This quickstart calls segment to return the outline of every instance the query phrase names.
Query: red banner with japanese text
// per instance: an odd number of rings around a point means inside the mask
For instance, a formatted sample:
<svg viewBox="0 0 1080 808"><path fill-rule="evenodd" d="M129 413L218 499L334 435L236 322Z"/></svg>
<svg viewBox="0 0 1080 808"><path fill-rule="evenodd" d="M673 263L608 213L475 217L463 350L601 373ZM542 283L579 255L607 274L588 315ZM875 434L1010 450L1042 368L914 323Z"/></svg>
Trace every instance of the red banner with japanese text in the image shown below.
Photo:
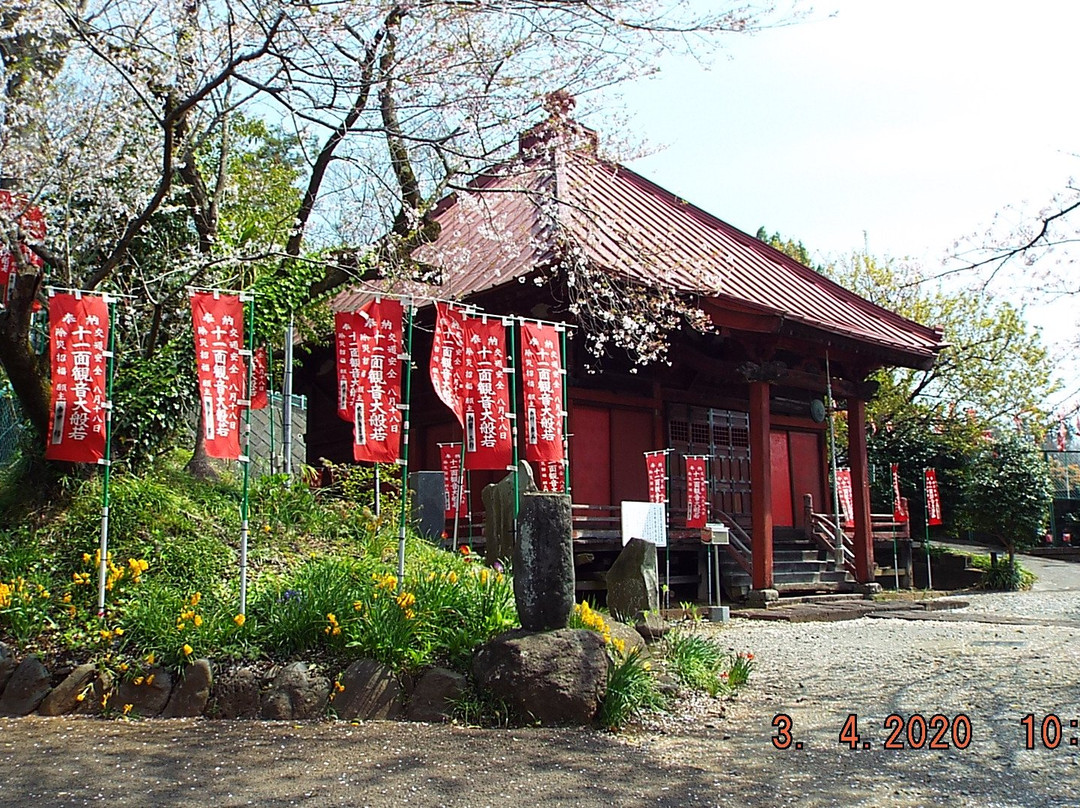
<svg viewBox="0 0 1080 808"><path fill-rule="evenodd" d="M563 372L559 331L552 325L524 322L521 328L522 343L521 356L522 362L521 371L525 424L525 458L531 461L561 462L564 458L563 423Z"/></svg>
<svg viewBox="0 0 1080 808"><path fill-rule="evenodd" d="M532 461L536 464L538 471L537 481L539 489L544 492L565 493L565 471L563 462L539 461Z"/></svg>
<svg viewBox="0 0 1080 808"><path fill-rule="evenodd" d="M25 197L0 189L0 230L7 231L10 224L15 223L27 241L43 242L46 235L46 224L44 216L40 208L29 204ZM0 301L5 306L9 303L16 281L18 270L18 261L6 243L0 240ZM19 251L29 266L39 268L44 264L42 260L24 241L19 244Z"/></svg>
<svg viewBox="0 0 1080 808"><path fill-rule="evenodd" d="M444 514L446 520L452 520L457 516L463 518L468 516L467 500L464 494L461 459L461 443L442 444L439 448L442 472L444 477Z"/></svg>
<svg viewBox="0 0 1080 808"><path fill-rule="evenodd" d="M252 393L250 404L252 410L263 409L268 406L268 362L267 351L264 346L259 346L254 353L252 372Z"/></svg>
<svg viewBox="0 0 1080 808"><path fill-rule="evenodd" d="M395 462L401 455L402 413L400 407L402 390L400 373L403 309L401 302L395 299L369 301L357 313L353 332L359 358L360 374L355 399L353 456L357 462Z"/></svg>
<svg viewBox="0 0 1080 808"><path fill-rule="evenodd" d="M852 527L854 524L854 510L852 480L850 468L837 468L836 485L841 515L843 518L845 527Z"/></svg>
<svg viewBox="0 0 1080 808"><path fill-rule="evenodd" d="M905 500L901 497L898 464L894 463L891 468L894 498L893 511L893 517L895 522L904 522L908 521L908 515Z"/></svg>
<svg viewBox="0 0 1080 808"><path fill-rule="evenodd" d="M667 503L666 452L647 452L645 455L648 487L649 501L655 503Z"/></svg>
<svg viewBox="0 0 1080 808"><path fill-rule="evenodd" d="M436 394L452 411L463 428L465 423L463 405L464 321L466 315L460 310L441 302L436 302L436 320L434 329L432 350L429 366L430 377Z"/></svg>
<svg viewBox="0 0 1080 808"><path fill-rule="evenodd" d="M357 312L335 312L335 348L337 391L337 414L341 419L351 423L354 421L356 395L360 384L361 368L359 352L359 345L354 337L355 331L361 319Z"/></svg>
<svg viewBox="0 0 1080 808"><path fill-rule="evenodd" d="M943 524L939 487L936 477L936 470L932 468L928 468L924 471L926 503L927 523L930 527Z"/></svg>
<svg viewBox="0 0 1080 808"><path fill-rule="evenodd" d="M461 377L462 385L462 409L464 418L465 468L469 470L494 469L499 471L512 465L513 457L509 390L506 377L506 329L500 318L463 317L464 358Z"/></svg>
<svg viewBox="0 0 1080 808"><path fill-rule="evenodd" d="M240 398L245 385L245 367L240 353L243 342L243 305L238 296L212 293L191 293L191 301L195 339L198 387L204 422L204 435L206 451L209 456L225 459L238 459L240 455Z"/></svg>
<svg viewBox="0 0 1080 808"><path fill-rule="evenodd" d="M52 428L46 451L46 459L74 462L94 463L105 456L106 428L106 354L108 342L109 318L108 305L102 296L63 294L52 295L49 306L51 360L51 398Z"/></svg>
<svg viewBox="0 0 1080 808"><path fill-rule="evenodd" d="M685 460L686 464L686 487L687 505L686 528L703 528L707 522L708 506L708 490L706 470L706 458L687 456Z"/></svg>

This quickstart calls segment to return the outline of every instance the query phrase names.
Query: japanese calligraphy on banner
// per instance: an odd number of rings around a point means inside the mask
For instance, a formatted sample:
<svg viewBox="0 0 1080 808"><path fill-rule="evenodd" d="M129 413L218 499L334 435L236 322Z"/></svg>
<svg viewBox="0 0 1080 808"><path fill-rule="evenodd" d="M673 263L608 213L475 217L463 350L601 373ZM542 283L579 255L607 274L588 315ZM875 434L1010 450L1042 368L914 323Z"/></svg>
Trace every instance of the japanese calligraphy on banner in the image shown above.
<svg viewBox="0 0 1080 808"><path fill-rule="evenodd" d="M445 519L450 520L459 517L467 517L468 513L467 501L464 495L464 487L462 483L461 450L461 444L452 443L440 445L441 468L444 476L444 487Z"/></svg>
<svg viewBox="0 0 1080 808"><path fill-rule="evenodd" d="M433 386L437 395L456 416L460 424L464 427L463 391L464 335L464 320L466 316L461 311L441 302L436 302L436 316L429 370Z"/></svg>
<svg viewBox="0 0 1080 808"><path fill-rule="evenodd" d="M942 524L942 514L939 487L936 477L936 470L932 468L927 468L924 473L926 502L927 524L933 526Z"/></svg>
<svg viewBox="0 0 1080 808"><path fill-rule="evenodd" d="M355 331L361 319L357 312L335 312L335 346L338 396L337 413L340 418L351 423L354 421L356 395L360 384L361 368L358 343L354 337Z"/></svg>
<svg viewBox="0 0 1080 808"><path fill-rule="evenodd" d="M665 503L667 499L666 466L666 452L647 452L645 455L649 497L649 501L655 503Z"/></svg>
<svg viewBox="0 0 1080 808"><path fill-rule="evenodd" d="M105 456L106 353L108 341L109 318L108 305L102 296L56 294L50 299L51 391L52 428L46 451L46 459L74 462L96 462Z"/></svg>
<svg viewBox="0 0 1080 808"><path fill-rule="evenodd" d="M198 387L204 422L205 445L208 456L226 459L238 459L240 455L240 397L245 384L245 368L240 353L243 342L243 305L238 296L208 293L191 293L191 300L195 338Z"/></svg>
<svg viewBox="0 0 1080 808"><path fill-rule="evenodd" d="M563 462L547 461L532 461L537 465L539 489L544 492L561 493L565 492L565 474Z"/></svg>
<svg viewBox="0 0 1080 808"><path fill-rule="evenodd" d="M43 241L46 235L46 224L44 216L40 208L27 204L25 198L5 190L0 190L0 225L6 229L7 223L17 221L19 228L31 240L38 242ZM0 243L0 299L5 307L10 300L15 285L18 269L18 262L5 243ZM19 249L26 262L33 267L40 268L43 264L42 260L27 244L20 244Z"/></svg>
<svg viewBox="0 0 1080 808"><path fill-rule="evenodd" d="M850 468L837 468L836 481L837 491L841 514L844 520L844 526L849 527L854 526L854 510L852 480Z"/></svg>
<svg viewBox="0 0 1080 808"><path fill-rule="evenodd" d="M525 322L521 326L522 342L522 383L525 421L525 458L531 461L562 461L564 457L563 426L563 383L560 335L554 326Z"/></svg>
<svg viewBox="0 0 1080 808"><path fill-rule="evenodd" d="M265 346L261 346L254 351L252 374L252 392L250 405L252 409L265 409L268 405L268 363L267 352Z"/></svg>
<svg viewBox="0 0 1080 808"><path fill-rule="evenodd" d="M353 455L356 461L377 462L395 462L401 455L402 412L399 406L401 399L401 380L400 365L403 312L402 303L397 300L387 299L367 302L358 313L353 333L358 355L360 374L355 398Z"/></svg>
<svg viewBox="0 0 1080 808"><path fill-rule="evenodd" d="M462 410L464 418L465 465L468 470L491 469L505 469L512 464L513 452L510 418L510 396L505 372L506 358L506 338L505 327L499 318L464 317L462 321L464 342L464 360L462 368Z"/></svg>
<svg viewBox="0 0 1080 808"><path fill-rule="evenodd" d="M894 463L891 467L894 497L893 514L894 521L899 522L904 522L908 521L908 515L906 505L901 495L900 490L898 464Z"/></svg>
<svg viewBox="0 0 1080 808"><path fill-rule="evenodd" d="M708 502L708 493L705 458L687 456L685 460L686 464L686 487L687 505L686 528L703 528L707 522Z"/></svg>

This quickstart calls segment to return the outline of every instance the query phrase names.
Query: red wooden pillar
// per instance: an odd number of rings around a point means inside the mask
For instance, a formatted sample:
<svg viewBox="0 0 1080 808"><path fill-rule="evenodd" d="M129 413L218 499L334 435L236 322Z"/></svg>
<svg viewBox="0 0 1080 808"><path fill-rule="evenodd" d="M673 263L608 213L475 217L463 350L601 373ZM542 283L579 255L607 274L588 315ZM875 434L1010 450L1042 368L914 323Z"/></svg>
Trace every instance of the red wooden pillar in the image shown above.
<svg viewBox="0 0 1080 808"><path fill-rule="evenodd" d="M773 522L771 506L771 451L770 428L770 386L768 382L754 381L749 384L749 414L750 468L752 522L751 544L752 558L752 585L754 590L773 589Z"/></svg>
<svg viewBox="0 0 1080 808"><path fill-rule="evenodd" d="M857 582L870 583L875 581L874 569L875 565L872 528L866 436L866 404L862 399L849 398L848 403L849 457L851 469L854 517L854 551Z"/></svg>

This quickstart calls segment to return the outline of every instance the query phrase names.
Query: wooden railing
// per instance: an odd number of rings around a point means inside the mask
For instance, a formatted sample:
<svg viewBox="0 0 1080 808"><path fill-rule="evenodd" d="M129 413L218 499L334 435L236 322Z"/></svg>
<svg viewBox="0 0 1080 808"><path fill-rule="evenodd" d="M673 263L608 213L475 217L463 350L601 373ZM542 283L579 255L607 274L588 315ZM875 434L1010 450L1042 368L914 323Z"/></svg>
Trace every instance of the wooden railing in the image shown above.
<svg viewBox="0 0 1080 808"><path fill-rule="evenodd" d="M814 512L812 495L806 494L804 498L804 520L806 536L815 540L821 548L835 558L838 528L836 517L832 514ZM897 522L892 514L877 514L871 513L871 534L874 542L885 542L910 539L910 527L908 522ZM844 567L850 572L855 573L853 548L854 528L840 523L839 532L843 545ZM905 508L908 503L904 500Z"/></svg>
<svg viewBox="0 0 1080 808"><path fill-rule="evenodd" d="M732 515L715 508L712 512L713 521L722 521L729 529L729 542L726 548L728 553L743 569L749 575L753 575L752 539Z"/></svg>

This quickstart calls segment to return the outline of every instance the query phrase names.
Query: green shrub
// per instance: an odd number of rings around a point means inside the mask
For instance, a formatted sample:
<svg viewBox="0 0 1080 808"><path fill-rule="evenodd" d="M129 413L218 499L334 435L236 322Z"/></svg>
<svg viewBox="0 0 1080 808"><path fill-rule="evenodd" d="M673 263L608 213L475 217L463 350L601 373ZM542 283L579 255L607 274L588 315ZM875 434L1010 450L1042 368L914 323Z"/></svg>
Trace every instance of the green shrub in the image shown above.
<svg viewBox="0 0 1080 808"><path fill-rule="evenodd" d="M642 658L637 648L620 658L616 657L609 668L606 694L600 709L599 720L606 729L618 729L634 718L664 709L667 701L660 689L649 663Z"/></svg>

